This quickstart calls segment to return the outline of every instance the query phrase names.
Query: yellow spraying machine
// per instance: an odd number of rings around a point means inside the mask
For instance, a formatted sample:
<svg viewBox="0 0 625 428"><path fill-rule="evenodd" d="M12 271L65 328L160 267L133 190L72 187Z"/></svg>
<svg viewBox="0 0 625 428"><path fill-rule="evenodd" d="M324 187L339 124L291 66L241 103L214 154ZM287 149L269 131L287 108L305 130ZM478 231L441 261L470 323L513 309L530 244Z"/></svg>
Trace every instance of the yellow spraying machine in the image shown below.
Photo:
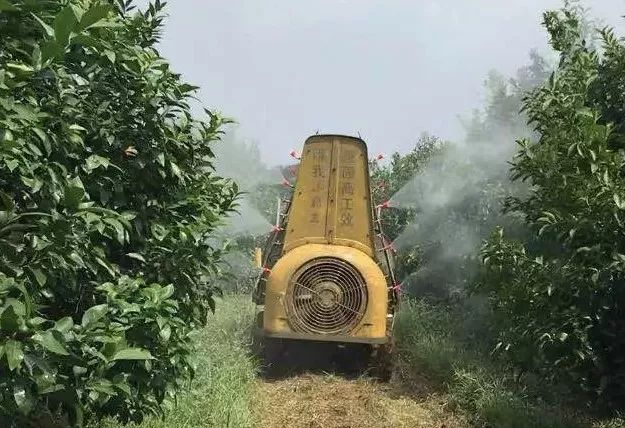
<svg viewBox="0 0 625 428"><path fill-rule="evenodd" d="M369 163L366 144L359 138L335 135L316 135L306 139L292 195L278 208L278 223L270 236L262 253L257 253L257 259L263 271L258 281L254 297L258 310L256 331L266 348L278 342L289 345L304 341L327 342L364 345L372 351L371 356L386 359L392 340L391 332L397 299L390 249L385 245L378 217L379 213L372 200L369 173Z"/></svg>

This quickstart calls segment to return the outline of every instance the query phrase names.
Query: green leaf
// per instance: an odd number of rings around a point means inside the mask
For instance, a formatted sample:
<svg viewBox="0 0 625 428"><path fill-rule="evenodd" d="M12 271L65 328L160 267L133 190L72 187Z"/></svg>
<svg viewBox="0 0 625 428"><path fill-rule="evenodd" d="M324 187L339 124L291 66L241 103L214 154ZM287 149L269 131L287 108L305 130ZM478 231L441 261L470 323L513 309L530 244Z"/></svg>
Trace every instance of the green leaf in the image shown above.
<svg viewBox="0 0 625 428"><path fill-rule="evenodd" d="M180 169L176 163L172 162L170 162L170 166L172 174L179 178L182 178L182 175Z"/></svg>
<svg viewBox="0 0 625 428"><path fill-rule="evenodd" d="M24 354L23 352L21 343L10 339L5 343L5 354L8 362L9 370L13 371L20 366L24 358Z"/></svg>
<svg viewBox="0 0 625 428"><path fill-rule="evenodd" d="M10 159L12 160L6 159L5 160L5 164L11 173L12 172L19 166L19 161L15 159Z"/></svg>
<svg viewBox="0 0 625 428"><path fill-rule="evenodd" d="M71 180L70 179L68 186L65 187L64 200L64 204L69 208L75 210L79 207L78 206L85 196L85 192L84 187L81 180L77 177Z"/></svg>
<svg viewBox="0 0 625 428"><path fill-rule="evenodd" d="M98 4L91 7L84 13L80 20L77 30L80 31L86 29L95 24L99 21L107 17L107 16L113 9L108 5L102 4Z"/></svg>
<svg viewBox="0 0 625 428"><path fill-rule="evenodd" d="M28 392L23 384L20 383L13 386L13 396L18 409L21 413L25 415L29 413L33 409L34 405L34 400L30 393Z"/></svg>
<svg viewBox="0 0 625 428"><path fill-rule="evenodd" d="M53 353L61 355L69 355L69 353L62 342L64 337L58 332L49 330L44 332L36 334L32 337L34 341Z"/></svg>
<svg viewBox="0 0 625 428"><path fill-rule="evenodd" d="M147 360L154 359L149 351L139 348L128 348L116 352L112 359L113 361L122 360Z"/></svg>
<svg viewBox="0 0 625 428"><path fill-rule="evenodd" d="M590 108L584 107L576 110L576 113L581 116L589 118L594 118L594 114L592 110Z"/></svg>
<svg viewBox="0 0 625 428"><path fill-rule="evenodd" d="M62 333L66 333L70 331L73 327L74 325L73 320L71 317L67 316L59 320L55 323L54 329Z"/></svg>
<svg viewBox="0 0 625 428"><path fill-rule="evenodd" d="M158 241L162 241L167 235L168 233L167 229L163 226L159 224L152 224L151 226L151 230L152 236L154 236Z"/></svg>
<svg viewBox="0 0 625 428"><path fill-rule="evenodd" d="M47 281L47 277L40 268L30 268L30 269L34 276L37 282L40 286L44 286L45 285Z"/></svg>
<svg viewBox="0 0 625 428"><path fill-rule="evenodd" d="M172 296L174 292L174 285L173 287L172 283L161 289L161 296L160 296L162 300L165 300Z"/></svg>
<svg viewBox="0 0 625 428"><path fill-rule="evenodd" d="M165 325L159 332L160 337L166 342L169 341L171 334L171 328L169 325Z"/></svg>
<svg viewBox="0 0 625 428"><path fill-rule="evenodd" d="M131 396L132 393L130 387L126 381L122 380L121 380L114 383L115 388L116 388L121 391L127 396Z"/></svg>
<svg viewBox="0 0 625 428"><path fill-rule="evenodd" d="M96 155L90 155L86 160L86 170L90 172L100 167L101 166L105 168L106 169L110 165L110 161L108 158Z"/></svg>
<svg viewBox="0 0 625 428"><path fill-rule="evenodd" d="M141 255L137 253L127 253L126 256L140 261L145 263L146 262L145 258Z"/></svg>
<svg viewBox="0 0 625 428"><path fill-rule="evenodd" d="M616 205L619 209L624 209L625 207L625 200L624 200L617 194L613 194L613 199Z"/></svg>
<svg viewBox="0 0 625 428"><path fill-rule="evenodd" d="M28 325L32 327L37 327L47 322L47 320L41 317L34 317L28 320Z"/></svg>
<svg viewBox="0 0 625 428"><path fill-rule="evenodd" d="M121 222L113 218L105 218L104 221L106 223L113 227L116 232L116 236L117 240L120 244L123 244L125 240L125 230Z"/></svg>
<svg viewBox="0 0 625 428"><path fill-rule="evenodd" d="M23 176L21 176L21 181L27 186L31 189L32 193L36 193L40 190L43 185L43 182L37 178L31 178Z"/></svg>
<svg viewBox="0 0 625 428"><path fill-rule="evenodd" d="M105 50L104 53L111 63L115 63L116 57L116 55L114 51L109 50Z"/></svg>
<svg viewBox="0 0 625 428"><path fill-rule="evenodd" d="M69 39L72 32L76 28L77 20L74 11L70 6L65 6L56 16L54 22L54 35L56 40L61 46L65 46L69 43Z"/></svg>
<svg viewBox="0 0 625 428"><path fill-rule="evenodd" d="M111 276L111 277L115 277L116 275L116 273L112 266L106 261L103 259L99 257L96 257L95 259L98 264L106 269L107 271Z"/></svg>
<svg viewBox="0 0 625 428"><path fill-rule="evenodd" d="M84 328L88 328L91 325L99 321L108 311L108 304L101 304L92 307L87 310L83 315L81 324Z"/></svg>
<svg viewBox="0 0 625 428"><path fill-rule="evenodd" d="M18 11L19 9L10 2L11 1L5 0L0 0L0 12L9 11Z"/></svg>
<svg viewBox="0 0 625 428"><path fill-rule="evenodd" d="M55 58L59 57L63 53L63 49L56 41L52 40L47 40L41 45L42 63L43 61L42 67L44 67L48 64Z"/></svg>
<svg viewBox="0 0 625 428"><path fill-rule="evenodd" d="M87 129L80 125L76 124L73 124L69 126L69 129L75 131L86 132L87 130Z"/></svg>
<svg viewBox="0 0 625 428"><path fill-rule="evenodd" d="M47 155L51 155L51 146L47 136L44 131L39 128L34 127L36 128L33 128L33 131L39 138L41 140Z"/></svg>
<svg viewBox="0 0 625 428"><path fill-rule="evenodd" d="M13 199L7 194L1 191L0 192L0 201L1 205L3 211L11 211L14 209L15 205Z"/></svg>
<svg viewBox="0 0 625 428"><path fill-rule="evenodd" d="M0 316L0 327L3 331L11 333L17 331L21 325L20 320L20 316L14 305L8 305L3 311Z"/></svg>
<svg viewBox="0 0 625 428"><path fill-rule="evenodd" d="M44 30L49 37L54 37L54 29L43 21L43 20L33 14L33 17L37 20Z"/></svg>
<svg viewBox="0 0 625 428"><path fill-rule="evenodd" d="M72 370L75 376L78 377L79 377L87 373L87 368L80 366L73 365Z"/></svg>

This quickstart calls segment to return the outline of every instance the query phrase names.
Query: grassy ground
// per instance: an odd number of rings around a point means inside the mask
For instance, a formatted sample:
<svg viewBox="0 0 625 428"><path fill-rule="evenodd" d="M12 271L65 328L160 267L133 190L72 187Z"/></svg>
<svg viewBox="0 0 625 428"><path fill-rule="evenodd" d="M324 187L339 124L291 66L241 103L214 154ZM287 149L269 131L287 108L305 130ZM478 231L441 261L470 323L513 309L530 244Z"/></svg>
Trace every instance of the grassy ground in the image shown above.
<svg viewBox="0 0 625 428"><path fill-rule="evenodd" d="M257 378L258 366L248 351L249 328L252 323L253 308L248 296L231 296L218 303L216 313L208 326L199 336L201 351L197 377L189 391L181 396L177 406L170 411L165 420L150 418L136 428L180 428L213 427L223 428L274 427L356 427L360 428L397 427L442 427L454 428L477 427L510 428L625 428L625 420L617 418L600 422L587 420L569 410L560 397L566 391L544 390L539 380L528 378L517 384L504 368L491 358L484 344L480 317L467 316L470 310L460 312L416 302L406 302L397 320L396 333L398 348L397 368L391 384L381 384L366 378L347 378L326 374L302 374L276 380L265 380ZM104 421L101 428L122 428L113 421Z"/></svg>
<svg viewBox="0 0 625 428"><path fill-rule="evenodd" d="M249 355L245 344L249 339L248 330L252 323L253 307L249 296L232 296L222 300L218 300L216 312L206 329L202 331L198 337L200 344L199 364L196 377L190 390L181 396L176 407L171 410L164 421L157 418L149 418L135 428L194 428L207 427L230 428L245 428L253 426L251 411L256 389L256 371L257 365ZM107 421L100 425L104 428L122 428L118 423Z"/></svg>
<svg viewBox="0 0 625 428"><path fill-rule="evenodd" d="M570 393L566 388L547 385L538 378L526 375L521 379L514 379L510 371L490 355L488 342L483 339L489 335L484 319L479 313L480 305L469 305L454 309L430 305L415 301L406 301L396 321L396 335L399 356L398 371L409 389L411 384L427 385L446 394L450 410L464 414L472 427L515 428L591 428L625 427L625 420L620 418L598 421L579 413L580 404L574 411Z"/></svg>

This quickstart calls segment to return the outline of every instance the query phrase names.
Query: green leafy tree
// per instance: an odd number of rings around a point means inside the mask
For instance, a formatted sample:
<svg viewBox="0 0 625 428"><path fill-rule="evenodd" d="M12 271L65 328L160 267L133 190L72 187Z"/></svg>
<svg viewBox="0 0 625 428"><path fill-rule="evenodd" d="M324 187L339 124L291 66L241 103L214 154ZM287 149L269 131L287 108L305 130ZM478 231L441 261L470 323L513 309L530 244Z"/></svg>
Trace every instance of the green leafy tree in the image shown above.
<svg viewBox="0 0 625 428"><path fill-rule="evenodd" d="M141 420L145 413L161 413L165 401L193 374L193 331L206 323L215 288L211 281L220 253L207 240L220 217L231 209L238 189L213 174L211 141L218 140L223 119L207 111L208 120L193 119L188 106L196 88L182 81L155 49L163 17L159 0L142 12L132 12L132 1L62 0L38 1L0 0L0 426L11 426L33 418L40 427L56 419L80 426L86 418L112 415L124 420Z"/></svg>
<svg viewBox="0 0 625 428"><path fill-rule="evenodd" d="M482 249L485 273L476 290L488 293L495 311L500 317L500 349L508 351L509 356L526 368L538 368L551 377L566 376L587 390L616 405L622 405L625 397L625 306L625 238L623 226L625 204L623 90L625 83L625 46L610 29L601 30L602 54L584 39L583 18L572 8L544 13L544 22L554 48L560 55L559 66L550 79L525 98L524 109L539 138L535 143L523 139L512 170L516 180L528 182L531 187L526 195L508 200L508 210L523 216L532 234L524 243L507 239L499 229Z"/></svg>

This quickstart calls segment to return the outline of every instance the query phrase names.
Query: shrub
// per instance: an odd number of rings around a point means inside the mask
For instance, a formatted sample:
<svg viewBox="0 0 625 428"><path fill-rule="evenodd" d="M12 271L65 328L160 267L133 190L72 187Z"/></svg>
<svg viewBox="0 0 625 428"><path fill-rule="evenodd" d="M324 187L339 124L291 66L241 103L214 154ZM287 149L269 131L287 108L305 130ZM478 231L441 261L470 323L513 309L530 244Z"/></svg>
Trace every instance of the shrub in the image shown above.
<svg viewBox="0 0 625 428"><path fill-rule="evenodd" d="M23 419L58 416L77 426L91 416L112 415L125 420L139 420L147 413L160 413L162 402L193 374L191 332L206 322L215 289L210 280L220 253L209 246L208 238L220 217L231 209L238 188L212 174L211 141L218 139L223 119L209 112L207 121L192 118L189 102L196 88L183 82L154 48L160 30L162 6L158 0L144 12L132 13L132 1L62 0L36 1L0 0L0 414L2 427Z"/></svg>

